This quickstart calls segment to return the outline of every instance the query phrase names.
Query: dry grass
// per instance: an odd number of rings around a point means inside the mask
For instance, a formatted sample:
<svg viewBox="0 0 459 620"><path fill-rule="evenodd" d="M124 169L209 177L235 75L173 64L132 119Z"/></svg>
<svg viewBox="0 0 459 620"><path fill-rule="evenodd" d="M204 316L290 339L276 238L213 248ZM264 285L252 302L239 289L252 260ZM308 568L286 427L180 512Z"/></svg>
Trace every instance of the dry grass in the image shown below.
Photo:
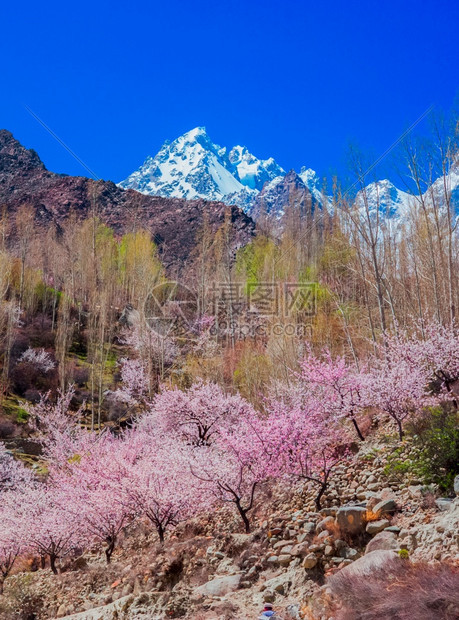
<svg viewBox="0 0 459 620"><path fill-rule="evenodd" d="M331 584L333 599L331 605L334 609L333 617L340 620L457 620L459 616L459 568L446 564L432 566L427 564L412 564L396 560L363 578L354 574L339 573L334 576Z"/></svg>

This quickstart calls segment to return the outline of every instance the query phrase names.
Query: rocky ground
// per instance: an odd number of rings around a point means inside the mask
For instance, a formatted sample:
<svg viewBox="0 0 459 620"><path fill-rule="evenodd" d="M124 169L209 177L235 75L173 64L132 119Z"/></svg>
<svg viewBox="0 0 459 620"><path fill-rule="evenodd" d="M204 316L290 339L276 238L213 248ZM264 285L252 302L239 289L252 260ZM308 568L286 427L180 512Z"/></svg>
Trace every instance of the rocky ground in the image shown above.
<svg viewBox="0 0 459 620"><path fill-rule="evenodd" d="M216 512L210 520L196 519L178 527L161 548L149 530L127 533L110 566L105 565L100 551L84 555L62 567L61 575L55 576L48 569L14 575L7 580L4 593L11 598L19 585L41 609L37 618L61 618L82 620L192 618L196 620L256 619L265 602L272 602L282 619L331 618L318 601L333 594L333 575L340 571L352 571L366 575L395 557L398 561L423 561L458 564L459 498L439 498L414 479L387 476L384 471L388 456L395 447L389 443L373 443L358 454L352 463L339 467L324 501L324 508L318 513L314 508L312 489L267 486L257 507L252 534L239 534L240 525L234 515L225 511ZM407 459L411 448L408 442L404 447Z"/></svg>

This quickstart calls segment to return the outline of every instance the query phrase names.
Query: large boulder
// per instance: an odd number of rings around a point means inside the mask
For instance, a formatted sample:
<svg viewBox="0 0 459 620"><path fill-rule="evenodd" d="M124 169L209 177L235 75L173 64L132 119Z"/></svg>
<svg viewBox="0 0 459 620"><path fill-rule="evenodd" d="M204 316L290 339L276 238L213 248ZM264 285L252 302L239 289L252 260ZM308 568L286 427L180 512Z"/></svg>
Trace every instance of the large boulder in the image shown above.
<svg viewBox="0 0 459 620"><path fill-rule="evenodd" d="M205 596L220 597L224 596L229 593L237 590L239 587L241 579L241 574L236 574L234 575L229 575L214 579L196 588L196 592Z"/></svg>
<svg viewBox="0 0 459 620"><path fill-rule="evenodd" d="M366 532L371 535L377 534L378 533L382 531L391 524L390 523L387 519L380 519L382 520L373 521L369 522L366 527Z"/></svg>
<svg viewBox="0 0 459 620"><path fill-rule="evenodd" d="M361 533L365 530L366 522L366 515L367 511L365 507L359 506L343 506L338 509L336 516L336 520L342 533L353 535Z"/></svg>
<svg viewBox="0 0 459 620"><path fill-rule="evenodd" d="M375 514L381 515L395 512L396 508L397 508L396 503L394 499L387 499L381 501L374 506L372 510Z"/></svg>
<svg viewBox="0 0 459 620"><path fill-rule="evenodd" d="M368 554L374 551L381 550L396 550L399 546L397 542L397 538L396 533L385 530L376 535L368 544L366 547L365 554Z"/></svg>
<svg viewBox="0 0 459 620"><path fill-rule="evenodd" d="M376 550L370 552L341 569L336 575L332 576L328 579L328 585L333 589L333 583L334 577L338 577L339 575L346 576L364 577L379 569L383 568L394 562L402 561L394 551L390 550Z"/></svg>
<svg viewBox="0 0 459 620"><path fill-rule="evenodd" d="M459 475L457 475L454 480L454 491L457 497L458 495L459 497Z"/></svg>

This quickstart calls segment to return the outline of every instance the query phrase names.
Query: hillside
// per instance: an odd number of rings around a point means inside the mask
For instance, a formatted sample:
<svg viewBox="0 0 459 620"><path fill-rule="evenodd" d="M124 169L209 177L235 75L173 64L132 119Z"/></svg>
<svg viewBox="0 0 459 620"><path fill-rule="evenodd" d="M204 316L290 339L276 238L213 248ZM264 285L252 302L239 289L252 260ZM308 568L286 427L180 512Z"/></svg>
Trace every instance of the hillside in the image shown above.
<svg viewBox="0 0 459 620"><path fill-rule="evenodd" d="M235 206L229 207L219 202L208 202L201 199L189 201L182 199L147 196L131 190L126 192L110 181L94 180L83 177L72 177L53 173L47 170L35 151L25 149L7 130L0 130L0 204L6 206L9 213L13 215L22 204L34 207L36 223L43 229L54 223L58 228L74 213L80 220L94 214L120 234L142 227L149 228L165 264L176 266L185 264L196 244L196 237L202 226L204 216L214 233L223 223L228 212L234 234L233 242L235 250L248 242L254 234L254 225L251 219Z"/></svg>

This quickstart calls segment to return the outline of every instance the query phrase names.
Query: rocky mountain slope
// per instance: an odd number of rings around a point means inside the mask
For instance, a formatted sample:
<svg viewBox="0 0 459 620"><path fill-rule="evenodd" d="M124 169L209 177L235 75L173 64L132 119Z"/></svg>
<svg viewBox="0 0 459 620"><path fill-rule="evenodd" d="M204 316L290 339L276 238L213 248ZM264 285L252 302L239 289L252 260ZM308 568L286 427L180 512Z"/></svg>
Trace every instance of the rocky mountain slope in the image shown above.
<svg viewBox="0 0 459 620"><path fill-rule="evenodd" d="M257 219L263 214L274 216L275 219L281 220L289 208L295 208L302 216L306 218L312 215L317 208L321 208L322 204L311 192L302 179L293 169L286 175L277 177L265 184L263 188L255 199L249 211L251 216Z"/></svg>
<svg viewBox="0 0 459 620"><path fill-rule="evenodd" d="M62 572L57 577L46 569L29 573L26 584L20 574L8 578L5 591L8 601L22 587L23 593L41 605L40 619L65 618L69 620L108 620L117 619L162 620L166 617L200 620L251 620L257 618L265 602L271 602L282 620L330 620L341 599L336 593L340 579L354 579L354 586L386 571L407 573L413 565L420 572L423 560L450 570L451 589L446 600L435 601L435 582L430 585L428 599L438 605L435 617L450 620L458 610L459 575L453 566L459 559L458 551L459 499L434 499L432 488L425 488L411 476L388 473L387 466L396 444L376 438L360 449L350 465L338 467L324 499L324 508L318 512L314 506L312 485L289 489L282 485L267 486L255 509L254 530L249 534L240 533L236 515L222 509L209 516L197 517L182 524L160 546L150 528L130 531L109 566L105 564L103 554L95 552L61 564ZM401 597L409 603L410 584L399 582ZM409 459L412 449L411 442L404 442L403 457Z"/></svg>
<svg viewBox="0 0 459 620"><path fill-rule="evenodd" d="M199 198L192 200L145 195L132 190L124 190L112 182L57 174L47 170L35 151L25 149L7 130L0 130L0 204L5 206L12 216L21 205L30 205L35 209L37 225L46 227L52 222L58 226L72 213L83 218L94 212L119 234L140 226L151 230L166 265L184 265L194 248L196 237L206 215L210 228L215 231L221 226L229 208L235 249L248 242L254 233L254 222L236 206L228 206L221 202L209 202Z"/></svg>

